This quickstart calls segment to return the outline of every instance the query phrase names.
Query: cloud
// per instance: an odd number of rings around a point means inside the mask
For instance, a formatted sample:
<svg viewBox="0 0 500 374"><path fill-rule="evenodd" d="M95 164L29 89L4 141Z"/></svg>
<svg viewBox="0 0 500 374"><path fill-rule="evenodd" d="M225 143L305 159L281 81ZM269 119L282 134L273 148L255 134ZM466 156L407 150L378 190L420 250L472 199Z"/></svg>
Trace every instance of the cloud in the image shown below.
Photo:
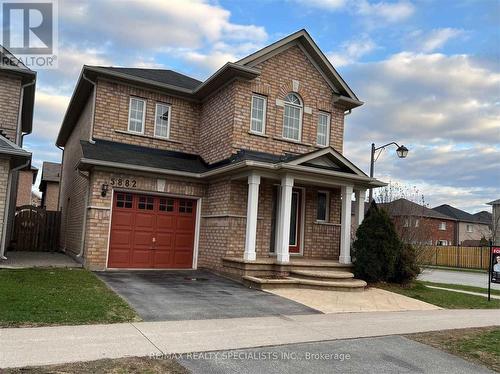
<svg viewBox="0 0 500 374"><path fill-rule="evenodd" d="M298 2L304 4L304 5L322 9L331 10L335 10L342 9L347 4L347 0L295 0Z"/></svg>
<svg viewBox="0 0 500 374"><path fill-rule="evenodd" d="M377 46L373 40L367 35L363 35L361 38L352 40L342 43L339 52L333 52L327 53L327 56L335 67L338 67L352 64L357 62L362 56L366 55L375 50Z"/></svg>
<svg viewBox="0 0 500 374"><path fill-rule="evenodd" d="M484 209L483 203L494 199L500 192L500 111L500 69L481 65L470 56L464 55L422 54L401 51L380 62L356 64L346 67L343 76L365 104L346 118L346 133L345 154L368 172L371 142L381 145L393 141L406 145L411 150L405 160L398 159L392 147L384 151L376 163L375 175L385 181L393 180L418 185L432 206L446 202L471 211Z"/></svg>
<svg viewBox="0 0 500 374"><path fill-rule="evenodd" d="M35 107L34 114L33 133L25 139L36 139L40 141L49 141L54 145L62 120L70 99L70 97L53 92L45 91L38 89L35 96Z"/></svg>
<svg viewBox="0 0 500 374"><path fill-rule="evenodd" d="M420 30L416 31L410 34L411 43L414 47L415 50L427 53L432 52L443 47L449 40L456 38L465 34L464 30L451 28L441 28L432 30L430 32L426 33Z"/></svg>
<svg viewBox="0 0 500 374"><path fill-rule="evenodd" d="M373 22L380 21L384 21L388 23L395 23L403 21L412 16L415 11L414 5L408 1L390 2L385 2L371 3L365 0L356 2L356 13L359 15L370 18Z"/></svg>
<svg viewBox="0 0 500 374"><path fill-rule="evenodd" d="M90 3L83 3L77 0L70 0L61 4L60 13L65 22L65 32L69 34L73 33L82 35L82 29L87 39L102 42L108 40L121 47L127 47L131 50L138 49L160 50L170 47L199 48L203 46L205 42L213 43L222 39L241 41L249 40L260 41L267 39L267 33L263 27L252 25L241 25L230 22L230 12L218 5L211 4L203 0L150 0L146 1L132 0L127 1L125 6L117 6L116 1L106 0ZM87 28L91 23L92 29Z"/></svg>

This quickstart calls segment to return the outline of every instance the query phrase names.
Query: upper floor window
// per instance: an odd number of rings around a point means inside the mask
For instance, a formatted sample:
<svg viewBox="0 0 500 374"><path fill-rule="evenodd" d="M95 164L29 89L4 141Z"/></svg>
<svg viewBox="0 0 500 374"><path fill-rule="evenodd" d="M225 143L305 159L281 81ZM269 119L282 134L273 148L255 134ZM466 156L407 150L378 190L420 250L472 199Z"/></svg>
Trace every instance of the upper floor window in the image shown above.
<svg viewBox="0 0 500 374"><path fill-rule="evenodd" d="M446 230L446 222L441 222L439 225L439 230L443 230L442 231Z"/></svg>
<svg viewBox="0 0 500 374"><path fill-rule="evenodd" d="M144 133L145 112L146 102L145 100L133 97L131 96L129 106L129 116L128 131L139 133Z"/></svg>
<svg viewBox="0 0 500 374"><path fill-rule="evenodd" d="M473 231L473 225L469 224L467 224L466 228L468 233L472 233Z"/></svg>
<svg viewBox="0 0 500 374"><path fill-rule="evenodd" d="M318 116L317 131L317 145L320 146L324 147L328 146L329 142L330 124L330 114L325 112L319 112Z"/></svg>
<svg viewBox="0 0 500 374"><path fill-rule="evenodd" d="M161 103L156 103L155 124L155 136L165 138L169 138L170 128L171 109L170 105L165 104Z"/></svg>
<svg viewBox="0 0 500 374"><path fill-rule="evenodd" d="M298 95L293 93L289 93L284 100L284 108L283 131L283 136L284 138L297 141L301 141L302 123L302 115L303 105L301 100Z"/></svg>
<svg viewBox="0 0 500 374"><path fill-rule="evenodd" d="M251 118L251 124L250 128L251 132L254 132L260 134L265 134L266 110L267 102L267 98L262 96L256 95L252 95Z"/></svg>

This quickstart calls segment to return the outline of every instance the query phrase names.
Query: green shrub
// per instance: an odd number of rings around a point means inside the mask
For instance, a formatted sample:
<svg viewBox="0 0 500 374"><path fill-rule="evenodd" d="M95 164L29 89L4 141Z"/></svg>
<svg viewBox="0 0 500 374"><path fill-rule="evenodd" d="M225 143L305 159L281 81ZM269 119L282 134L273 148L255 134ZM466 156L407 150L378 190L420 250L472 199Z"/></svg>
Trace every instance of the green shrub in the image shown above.
<svg viewBox="0 0 500 374"><path fill-rule="evenodd" d="M417 258L415 250L411 245L407 244L403 244L400 251L395 265L394 274L390 281L396 283L403 284L407 284L414 280L420 272L420 268L417 263Z"/></svg>
<svg viewBox="0 0 500 374"><path fill-rule="evenodd" d="M368 282L373 282L388 281L394 278L396 263L401 252L402 244L395 230L394 225L388 215L384 210L378 208L373 201L362 223L357 230L352 252L353 258L353 269L355 276Z"/></svg>

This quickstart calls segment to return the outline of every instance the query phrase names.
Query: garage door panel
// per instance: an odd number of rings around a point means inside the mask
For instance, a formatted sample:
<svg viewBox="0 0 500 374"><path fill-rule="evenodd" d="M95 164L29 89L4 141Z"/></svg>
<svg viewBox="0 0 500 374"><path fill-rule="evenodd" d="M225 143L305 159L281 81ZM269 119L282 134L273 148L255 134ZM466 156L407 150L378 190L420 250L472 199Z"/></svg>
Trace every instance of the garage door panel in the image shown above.
<svg viewBox="0 0 500 374"><path fill-rule="evenodd" d="M113 230L111 233L111 242L113 246L118 245L116 246L121 246L125 245L129 247L132 240L131 238L132 236L132 232L126 230L120 229L118 230Z"/></svg>
<svg viewBox="0 0 500 374"><path fill-rule="evenodd" d="M191 268L193 258L196 210L196 201L176 198L161 198L152 196L128 194L126 203L117 203L115 198L112 217L108 266L122 268ZM144 207L153 209L139 209Z"/></svg>
<svg viewBox="0 0 500 374"><path fill-rule="evenodd" d="M133 226L133 214L129 212L119 211L117 211L113 216L113 224L117 227L127 227L129 228Z"/></svg>
<svg viewBox="0 0 500 374"><path fill-rule="evenodd" d="M194 220L192 216L187 216L189 217L183 216L179 216L176 223L176 229L179 230L184 230L191 231L194 227Z"/></svg>
<svg viewBox="0 0 500 374"><path fill-rule="evenodd" d="M152 214L154 213L138 213L136 214L135 223L135 228L138 229L146 231L153 231L155 223L155 219L156 217Z"/></svg>
<svg viewBox="0 0 500 374"><path fill-rule="evenodd" d="M176 251L174 255L174 267L191 268L192 266L192 252L190 251Z"/></svg>

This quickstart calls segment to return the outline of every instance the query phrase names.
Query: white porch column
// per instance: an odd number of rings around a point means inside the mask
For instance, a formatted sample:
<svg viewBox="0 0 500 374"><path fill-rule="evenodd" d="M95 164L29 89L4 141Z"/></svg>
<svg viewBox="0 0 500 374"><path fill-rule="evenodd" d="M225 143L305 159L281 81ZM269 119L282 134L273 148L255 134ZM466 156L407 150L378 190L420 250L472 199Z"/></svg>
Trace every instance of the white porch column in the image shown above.
<svg viewBox="0 0 500 374"><path fill-rule="evenodd" d="M340 245L340 251L339 262L343 264L350 264L351 262L350 248L351 236L351 201L353 190L353 186L345 186L341 188L342 197L341 222Z"/></svg>
<svg viewBox="0 0 500 374"><path fill-rule="evenodd" d="M355 207L356 227L360 227L359 226L362 222L364 218L366 192L366 191L367 190L355 190L355 199L356 197Z"/></svg>
<svg viewBox="0 0 500 374"><path fill-rule="evenodd" d="M278 237L276 250L278 263L289 263L289 238L290 232L291 210L292 193L294 182L293 177L286 175L281 178L281 189L278 220L278 229L277 231Z"/></svg>
<svg viewBox="0 0 500 374"><path fill-rule="evenodd" d="M246 235L244 255L244 260L256 260L256 236L257 224L258 204L259 194L260 176L252 173L248 177L248 191L247 210L246 231Z"/></svg>

